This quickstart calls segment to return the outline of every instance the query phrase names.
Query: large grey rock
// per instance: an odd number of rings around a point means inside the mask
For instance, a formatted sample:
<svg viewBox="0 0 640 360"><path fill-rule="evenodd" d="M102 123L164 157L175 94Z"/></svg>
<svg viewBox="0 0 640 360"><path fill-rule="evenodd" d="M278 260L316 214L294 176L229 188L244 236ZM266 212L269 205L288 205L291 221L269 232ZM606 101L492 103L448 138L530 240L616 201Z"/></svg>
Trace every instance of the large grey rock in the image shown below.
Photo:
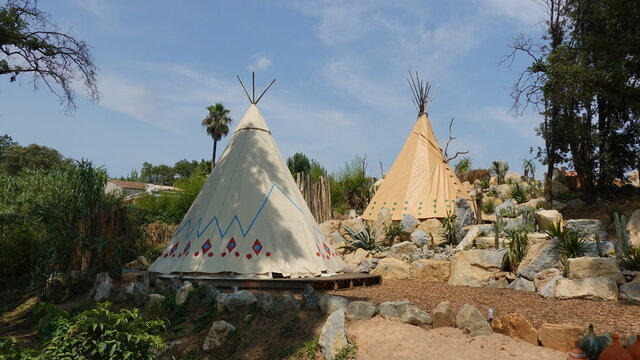
<svg viewBox="0 0 640 360"><path fill-rule="evenodd" d="M412 242L418 247L423 247L428 245L430 238L428 234L423 230L422 229L418 229L411 233L410 237Z"/></svg>
<svg viewBox="0 0 640 360"><path fill-rule="evenodd" d="M517 269L517 275L526 278L530 281L534 279L535 274L545 269L557 267L559 265L560 255L560 242L557 238L553 238L547 241L542 241L535 244L529 248Z"/></svg>
<svg viewBox="0 0 640 360"><path fill-rule="evenodd" d="M272 302L270 311L272 315L276 315L289 312L297 312L300 308L300 304L294 297L291 292L283 292L280 296L273 298L273 302Z"/></svg>
<svg viewBox="0 0 640 360"><path fill-rule="evenodd" d="M97 274L94 289L92 292L94 301L98 302L102 301L106 301L111 295L111 291L113 283L111 278L107 272Z"/></svg>
<svg viewBox="0 0 640 360"><path fill-rule="evenodd" d="M595 257L608 256L615 256L616 254L615 243L612 241L606 240L604 241L589 241L587 244L587 250L585 256Z"/></svg>
<svg viewBox="0 0 640 360"><path fill-rule="evenodd" d="M349 301L345 298L340 296L325 294L320 297L319 306L322 312L326 314L331 314L336 311L341 310L346 313L348 307Z"/></svg>
<svg viewBox="0 0 640 360"><path fill-rule="evenodd" d="M400 222L401 227L404 232L409 233L413 232L420 223L414 216L409 214L405 214Z"/></svg>
<svg viewBox="0 0 640 360"><path fill-rule="evenodd" d="M156 291L160 292L164 292L166 291L166 287L163 280L158 278L156 278L154 284Z"/></svg>
<svg viewBox="0 0 640 360"><path fill-rule="evenodd" d="M171 292L175 294L182 286L182 283L179 279L175 278L171 278L169 281L169 285L168 287Z"/></svg>
<svg viewBox="0 0 640 360"><path fill-rule="evenodd" d="M242 290L230 294L223 299L223 303L226 310L230 312L235 312L241 309L246 308L251 305L257 302L257 297L250 292L246 290Z"/></svg>
<svg viewBox="0 0 640 360"><path fill-rule="evenodd" d="M420 224L416 230L421 230L425 232L429 237L428 247L432 248L446 244L446 240L443 236L443 227L441 222L438 219L432 218L424 221Z"/></svg>
<svg viewBox="0 0 640 360"><path fill-rule="evenodd" d="M357 269L362 262L373 259L373 257L369 251L359 248L355 251L344 256L344 260L347 265L351 271L357 271Z"/></svg>
<svg viewBox="0 0 640 360"><path fill-rule="evenodd" d="M216 311L220 313L226 311L225 302L227 298L232 294L229 293L220 293L216 298L215 302L216 304Z"/></svg>
<svg viewBox="0 0 640 360"><path fill-rule="evenodd" d="M351 320L366 320L371 318L375 315L377 311L377 307L375 303L367 301L353 301L348 304L346 314L347 318Z"/></svg>
<svg viewBox="0 0 640 360"><path fill-rule="evenodd" d="M144 299L149 295L150 291L149 282L149 278L148 274L145 274L145 278L141 281L134 284L133 295L134 301L137 307L140 307L144 305Z"/></svg>
<svg viewBox="0 0 640 360"><path fill-rule="evenodd" d="M189 293L190 293L195 290L194 289L193 285L189 281L185 281L180 289L176 292L175 301L176 304L179 305L183 304L187 301Z"/></svg>
<svg viewBox="0 0 640 360"><path fill-rule="evenodd" d="M133 282L129 282L128 284L123 286L119 289L114 297L114 302L119 303L125 302L134 301L134 295L135 283Z"/></svg>
<svg viewBox="0 0 640 360"><path fill-rule="evenodd" d="M400 243L392 245L389 252L392 257L396 258L401 259L404 257L417 250L417 247L413 242L409 241L405 241Z"/></svg>
<svg viewBox="0 0 640 360"><path fill-rule="evenodd" d="M465 250L471 248L474 244L476 239L479 235L481 231L480 228L476 227L471 227L459 244L456 246L456 250Z"/></svg>
<svg viewBox="0 0 640 360"><path fill-rule="evenodd" d="M619 298L627 300L636 303L640 304L640 278L636 278L634 281L620 286L619 291Z"/></svg>
<svg viewBox="0 0 640 360"><path fill-rule="evenodd" d="M582 236L587 238L591 240L595 240L596 234L601 241L607 239L607 235L605 230L602 225L600 220L594 219L572 219L566 221L566 228L576 231Z"/></svg>
<svg viewBox="0 0 640 360"><path fill-rule="evenodd" d="M570 279L580 279L607 276L611 277L619 284L624 284L626 281L620 270L619 264L617 258L587 257L582 257L578 258L572 258L568 259L569 266L568 277Z"/></svg>
<svg viewBox="0 0 640 360"><path fill-rule="evenodd" d="M450 274L448 282L451 285L461 285L477 287L481 287L486 286L496 279L496 275L504 268L506 260L506 249L498 250L468 250L457 252L453 257L451 263Z"/></svg>
<svg viewBox="0 0 640 360"><path fill-rule="evenodd" d="M265 291L261 291L256 295L257 303L258 308L262 311L268 313L270 313L272 308L273 303L273 299L270 293Z"/></svg>
<svg viewBox="0 0 640 360"><path fill-rule="evenodd" d="M457 313L456 318L456 327L468 333L472 336L485 335L491 335L493 331L487 320L483 317L479 310L472 305L468 304L464 304Z"/></svg>
<svg viewBox="0 0 640 360"><path fill-rule="evenodd" d="M413 305L409 307L402 315L400 319L401 322L421 327L427 329L433 327L432 319L426 311L419 309L417 306Z"/></svg>
<svg viewBox="0 0 640 360"><path fill-rule="evenodd" d="M389 319L394 319L399 320L407 312L409 308L414 304L407 300L400 301L389 301L378 304L378 313L382 316Z"/></svg>
<svg viewBox="0 0 640 360"><path fill-rule="evenodd" d="M570 279L560 279L556 286L555 293L555 297L561 299L570 299L581 298L593 300L618 300L618 288L615 280L610 277L602 276L604 277L589 278L572 280Z"/></svg>
<svg viewBox="0 0 640 360"><path fill-rule="evenodd" d="M385 318L395 320L401 321L401 322L426 328L432 327L432 321L427 312L420 309L408 300L401 301L389 301L378 304L378 313Z"/></svg>
<svg viewBox="0 0 640 360"><path fill-rule="evenodd" d="M459 229L457 236L459 241L462 239L465 233L462 229L466 227L475 223L475 219L471 204L467 199L461 197L457 198L455 203L456 209L455 211L457 228Z"/></svg>
<svg viewBox="0 0 640 360"><path fill-rule="evenodd" d="M507 199L506 201L499 205L495 207L495 214L500 216L504 216L515 215L517 210L517 206L516 202L512 199Z"/></svg>
<svg viewBox="0 0 640 360"><path fill-rule="evenodd" d="M455 327L455 323L456 317L449 301L446 301L439 303L432 313L431 316L434 328L443 327Z"/></svg>
<svg viewBox="0 0 640 360"><path fill-rule="evenodd" d="M327 319L321 330L319 340L319 344L321 352L326 360L332 360L340 350L348 345L346 336L345 317L345 312L341 309L332 313Z"/></svg>
<svg viewBox="0 0 640 360"><path fill-rule="evenodd" d="M157 294L153 293L155 294L150 294L145 298L144 303L144 308L147 310L155 308L153 307L161 306L162 302L166 299L163 295Z"/></svg>
<svg viewBox="0 0 640 360"><path fill-rule="evenodd" d="M219 348L223 345L224 341L229 335L231 333L236 330L235 326L223 320L219 320L214 322L211 327L208 334L203 343L202 348L205 351L215 350Z"/></svg>
<svg viewBox="0 0 640 360"><path fill-rule="evenodd" d="M304 309L314 311L319 309L319 304L320 298L318 294L315 290L311 285L307 284L303 291L301 304Z"/></svg>
<svg viewBox="0 0 640 360"><path fill-rule="evenodd" d="M332 238L332 234L339 231L341 226L341 221L339 220L329 220L319 224L319 228L328 239ZM333 242L330 240L332 244L333 246Z"/></svg>
<svg viewBox="0 0 640 360"><path fill-rule="evenodd" d="M562 273L559 269L555 268L551 268L540 271L534 277L534 286L536 290L542 297L547 298L551 298L555 296L555 289L557 284L559 280L563 279Z"/></svg>
<svg viewBox="0 0 640 360"><path fill-rule="evenodd" d="M357 269L357 272L362 273L369 273L375 269L377 265L378 261L373 261L377 259L373 259L371 260L367 260L361 263L360 264Z"/></svg>
<svg viewBox="0 0 640 360"><path fill-rule="evenodd" d="M512 290L531 291L535 291L534 282L520 277L515 280L509 284L509 288L514 289Z"/></svg>

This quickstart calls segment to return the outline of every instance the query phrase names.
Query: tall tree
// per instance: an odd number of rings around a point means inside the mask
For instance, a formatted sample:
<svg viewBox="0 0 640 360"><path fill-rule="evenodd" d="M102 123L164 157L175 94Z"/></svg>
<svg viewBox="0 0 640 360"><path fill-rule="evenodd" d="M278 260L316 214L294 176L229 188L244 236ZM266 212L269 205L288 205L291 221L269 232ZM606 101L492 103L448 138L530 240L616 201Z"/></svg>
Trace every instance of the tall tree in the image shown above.
<svg viewBox="0 0 640 360"><path fill-rule="evenodd" d="M0 6L0 75L9 75L9 82L14 82L23 74L31 74L33 86L37 89L41 83L57 96L61 104L68 110L75 110L75 98L74 83L82 83L91 101L98 101L99 93L97 86L97 70L88 45L83 41L79 40L67 33L60 31L55 23L51 21L49 14L38 9L36 0L7 0L6 4Z"/></svg>
<svg viewBox="0 0 640 360"><path fill-rule="evenodd" d="M215 105L209 106L206 108L209 112L207 116L203 119L201 124L208 135L212 137L213 141L213 148L211 169L215 168L215 163L217 146L217 142L229 134L229 126L233 120L229 115L230 111L224 107L223 103L216 103Z"/></svg>
<svg viewBox="0 0 640 360"><path fill-rule="evenodd" d="M298 173L302 172L306 175L310 173L311 167L311 163L308 157L302 153L296 153L291 157L287 158L287 165L292 175L294 176Z"/></svg>

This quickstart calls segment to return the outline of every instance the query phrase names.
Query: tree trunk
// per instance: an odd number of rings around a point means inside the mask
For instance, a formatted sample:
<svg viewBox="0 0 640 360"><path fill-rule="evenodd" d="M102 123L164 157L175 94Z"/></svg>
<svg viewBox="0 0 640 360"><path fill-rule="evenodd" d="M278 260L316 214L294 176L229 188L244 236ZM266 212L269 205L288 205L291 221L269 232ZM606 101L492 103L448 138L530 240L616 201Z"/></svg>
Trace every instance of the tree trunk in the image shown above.
<svg viewBox="0 0 640 360"><path fill-rule="evenodd" d="M215 166L216 153L217 147L217 141L214 140L213 145L212 161L211 164L211 170L213 170Z"/></svg>

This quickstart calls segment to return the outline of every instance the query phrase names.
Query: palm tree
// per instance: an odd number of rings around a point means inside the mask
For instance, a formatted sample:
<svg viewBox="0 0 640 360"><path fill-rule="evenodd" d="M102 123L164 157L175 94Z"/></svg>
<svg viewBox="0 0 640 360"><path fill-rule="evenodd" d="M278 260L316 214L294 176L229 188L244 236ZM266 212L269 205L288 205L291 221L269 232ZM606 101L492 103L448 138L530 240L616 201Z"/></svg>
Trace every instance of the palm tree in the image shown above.
<svg viewBox="0 0 640 360"><path fill-rule="evenodd" d="M535 163L533 158L531 159L522 159L523 163L523 166L524 176L528 178L534 179L535 177L535 170L536 168ZM529 176L530 173L530 178Z"/></svg>
<svg viewBox="0 0 640 360"><path fill-rule="evenodd" d="M206 108L210 113L203 119L201 124L207 133L207 134L211 136L213 140L213 150L211 167L214 168L215 164L217 144L222 138L228 135L229 131L229 124L234 120L229 116L230 110L226 109L222 103L216 103L215 105L209 106Z"/></svg>

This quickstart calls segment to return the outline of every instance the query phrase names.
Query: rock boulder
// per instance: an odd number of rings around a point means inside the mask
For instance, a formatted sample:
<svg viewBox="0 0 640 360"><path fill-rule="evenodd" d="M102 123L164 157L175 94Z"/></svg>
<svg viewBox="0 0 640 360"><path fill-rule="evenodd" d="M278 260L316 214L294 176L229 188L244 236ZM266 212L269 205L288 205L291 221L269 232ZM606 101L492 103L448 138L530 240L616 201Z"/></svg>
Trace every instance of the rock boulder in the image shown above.
<svg viewBox="0 0 640 360"><path fill-rule="evenodd" d="M538 329L537 333L538 339L542 346L560 351L565 353L574 347L577 340L579 340L584 330L582 327L566 324L555 324L545 323Z"/></svg>
<svg viewBox="0 0 640 360"><path fill-rule="evenodd" d="M330 360L334 359L335 356L340 350L348 345L346 336L345 317L345 311L341 309L332 313L327 319L321 330L319 340L319 345L322 353L325 359Z"/></svg>
<svg viewBox="0 0 640 360"><path fill-rule="evenodd" d="M620 270L617 258L585 257L581 257L577 258L572 258L568 259L569 264L568 279L580 279L607 276L613 278L619 284L625 283L626 281Z"/></svg>
<svg viewBox="0 0 640 360"><path fill-rule="evenodd" d="M487 320L483 317L479 310L472 305L468 304L464 304L457 313L456 318L456 327L470 334L472 337L480 335L491 335L493 331Z"/></svg>
<svg viewBox="0 0 640 360"><path fill-rule="evenodd" d="M542 241L533 245L529 248L517 269L517 275L528 279L529 280L533 280L535 274L545 269L557 267L560 259L560 242L556 237L547 241Z"/></svg>
<svg viewBox="0 0 640 360"><path fill-rule="evenodd" d="M570 299L581 298L593 300L618 300L618 288L615 280L610 277L604 276L603 277L587 278L574 280L568 279L560 279L557 284L555 290L555 297L561 299Z"/></svg>
<svg viewBox="0 0 640 360"><path fill-rule="evenodd" d="M494 331L511 337L519 339L537 346L538 344L537 333L529 321L523 316L517 313L498 317L493 321L491 325Z"/></svg>
<svg viewBox="0 0 640 360"><path fill-rule="evenodd" d="M380 259L375 269L369 273L374 274L381 275L383 279L393 280L410 279L410 265L406 263L401 260L393 258L384 258Z"/></svg>
<svg viewBox="0 0 640 360"><path fill-rule="evenodd" d="M423 281L440 282L444 283L448 281L450 274L450 262L446 260L421 259L410 264L410 278Z"/></svg>

